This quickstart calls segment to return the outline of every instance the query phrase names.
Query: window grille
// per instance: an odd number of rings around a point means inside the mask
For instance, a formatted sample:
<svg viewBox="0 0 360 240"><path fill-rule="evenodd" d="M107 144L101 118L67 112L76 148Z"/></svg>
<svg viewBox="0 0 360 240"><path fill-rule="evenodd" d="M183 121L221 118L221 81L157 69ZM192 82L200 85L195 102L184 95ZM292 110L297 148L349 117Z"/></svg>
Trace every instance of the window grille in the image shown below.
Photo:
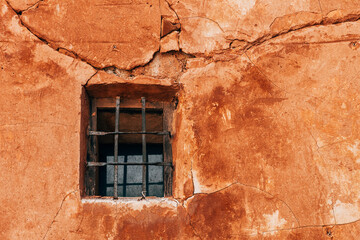
<svg viewBox="0 0 360 240"><path fill-rule="evenodd" d="M145 97L141 98L141 131L121 131L119 126L121 115L121 99L119 96L110 101L114 101L112 109L115 108L115 121L113 131L107 131L97 130L99 110L101 106L99 103L101 99L92 99L91 103L90 120L88 136L89 136L87 170L85 177L85 188L87 196L108 196L101 187L99 183L99 169L106 168L106 176L113 175L113 198L117 199L120 192L123 197L128 196L127 189L132 189L131 192L135 189L130 185L137 185L141 184L141 188L136 195L142 199L148 196L155 196L149 192L149 188L153 187L157 184L163 186L162 196L172 196L172 157L170 140L171 138L170 125L172 112L170 103L165 103L159 102L154 104L158 107L149 110L156 110L162 114L162 131L155 131L147 130L147 123L146 119L147 109L147 103ZM132 150L139 152L136 147L124 147L124 144L119 144L119 136L130 136L132 135L141 136L141 161L134 161L136 158L132 154ZM113 157L109 156L105 154L107 158L99 158L99 151L104 152L109 151L99 145L99 138L104 136L113 136ZM152 166L161 167L163 172L162 182L157 182L153 183L148 180L151 178L149 170ZM148 151L147 135L162 136L162 146L153 147ZM139 175L139 167L141 170L141 183L127 183L128 174ZM154 156L158 156L153 159L149 161L149 156ZM159 161L159 153L163 155ZM139 108L129 108L131 111ZM119 170L121 170L121 175L119 180ZM127 149L119 149L122 146ZM119 192L118 186L122 187ZM121 154L119 157L119 150Z"/></svg>

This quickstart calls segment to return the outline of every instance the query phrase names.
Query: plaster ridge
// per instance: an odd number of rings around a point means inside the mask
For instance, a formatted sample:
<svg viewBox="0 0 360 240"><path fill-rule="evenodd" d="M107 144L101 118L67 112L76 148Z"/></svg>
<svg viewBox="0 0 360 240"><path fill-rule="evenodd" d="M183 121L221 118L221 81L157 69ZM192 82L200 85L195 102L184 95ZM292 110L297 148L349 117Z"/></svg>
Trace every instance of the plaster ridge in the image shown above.
<svg viewBox="0 0 360 240"><path fill-rule="evenodd" d="M56 218L60 212L62 208L63 204L68 196L77 192L79 191L77 190L73 190L75 191L72 191L66 194L63 198L59 208L58 209L58 210L55 215L51 223L50 224L50 225L45 233L45 234L42 239L44 240L46 237L52 226L55 221Z"/></svg>

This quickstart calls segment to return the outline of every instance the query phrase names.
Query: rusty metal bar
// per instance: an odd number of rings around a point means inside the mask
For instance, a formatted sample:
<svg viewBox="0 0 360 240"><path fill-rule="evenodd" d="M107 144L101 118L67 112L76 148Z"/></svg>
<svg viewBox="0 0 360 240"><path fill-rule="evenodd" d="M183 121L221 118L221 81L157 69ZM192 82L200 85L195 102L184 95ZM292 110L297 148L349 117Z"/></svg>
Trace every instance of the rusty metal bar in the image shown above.
<svg viewBox="0 0 360 240"><path fill-rule="evenodd" d="M172 163L168 162L148 162L144 163L126 162L88 162L87 165L89 167L97 167L109 165L147 165L164 166L168 166L172 167Z"/></svg>
<svg viewBox="0 0 360 240"><path fill-rule="evenodd" d="M161 135L169 135L172 134L168 131L156 132L124 132L112 132L94 131L89 131L89 136L103 136L107 135L124 134L144 134Z"/></svg>
<svg viewBox="0 0 360 240"><path fill-rule="evenodd" d="M145 135L146 129L146 106L146 102L145 97L143 97L141 98L142 108L142 134L142 155L143 163L147 163L147 159L146 142L146 133ZM147 168L146 164L143 165L142 174L142 193L141 191L142 198L145 198L146 194L146 178Z"/></svg>
<svg viewBox="0 0 360 240"><path fill-rule="evenodd" d="M171 134L167 135L163 135L163 155L164 159L163 161L167 163L171 163L168 165L164 165L163 169L164 175L163 173L164 179L164 195L165 197L172 196L172 174L173 170L172 165L172 149L170 140L171 136ZM172 113L173 110L171 104L164 104L163 111L163 131L171 131Z"/></svg>
<svg viewBox="0 0 360 240"><path fill-rule="evenodd" d="M119 121L120 103L120 98L118 95L116 98L116 103L115 122L115 132L119 132ZM117 199L118 197L118 193L117 189L118 183L118 166L116 163L114 166L114 199ZM117 163L118 161L118 142L119 136L120 135L116 134L114 136L114 162Z"/></svg>

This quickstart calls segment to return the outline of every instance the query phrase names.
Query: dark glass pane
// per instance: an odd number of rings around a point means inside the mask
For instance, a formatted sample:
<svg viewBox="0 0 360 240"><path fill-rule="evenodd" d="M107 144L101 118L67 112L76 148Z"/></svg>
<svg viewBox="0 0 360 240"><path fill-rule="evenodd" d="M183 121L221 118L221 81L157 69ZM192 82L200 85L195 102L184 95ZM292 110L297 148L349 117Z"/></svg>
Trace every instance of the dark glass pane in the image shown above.
<svg viewBox="0 0 360 240"><path fill-rule="evenodd" d="M131 166L131 165L126 166L118 165L118 197L141 197L142 185L142 165ZM152 196L163 197L163 166L148 166L147 169L147 195ZM105 167L100 167L99 176L99 194L105 196L113 196L114 172L114 167L110 165ZM119 144L119 153L118 162L131 162L142 163L142 149L140 144ZM163 162L163 149L162 144L147 144L148 162ZM100 161L114 162L113 151L113 145L107 144L101 146L99 150L100 154Z"/></svg>

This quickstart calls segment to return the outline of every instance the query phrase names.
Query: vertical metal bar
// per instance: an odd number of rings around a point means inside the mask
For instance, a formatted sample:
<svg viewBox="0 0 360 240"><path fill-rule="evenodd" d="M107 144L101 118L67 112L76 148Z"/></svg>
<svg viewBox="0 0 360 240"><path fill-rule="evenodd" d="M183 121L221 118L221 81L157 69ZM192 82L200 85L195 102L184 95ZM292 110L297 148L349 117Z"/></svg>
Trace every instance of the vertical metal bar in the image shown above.
<svg viewBox="0 0 360 240"><path fill-rule="evenodd" d="M115 122L115 132L118 132L119 130L119 121L120 103L120 98L118 95L116 98L116 103ZM118 166L116 165L114 165L114 199L117 199L118 197L118 189L117 191L118 183ZM114 137L114 162L117 163L118 161L118 134L115 134Z"/></svg>
<svg viewBox="0 0 360 240"><path fill-rule="evenodd" d="M164 166L164 195L165 197L172 196L172 173L173 171L172 166ZM170 104L164 104L163 111L163 131L172 131L171 125L173 108ZM172 150L170 138L170 135L164 135L163 138L163 152L164 162L168 163L172 163Z"/></svg>
<svg viewBox="0 0 360 240"><path fill-rule="evenodd" d="M141 98L142 106L142 132L146 132L146 116L145 112L146 106L146 102L145 97L143 97ZM145 165L143 165L142 174L142 198L145 198L146 194L146 180L147 166ZM142 153L143 163L146 163L147 161L146 142L146 134L142 134Z"/></svg>
<svg viewBox="0 0 360 240"><path fill-rule="evenodd" d="M97 195L98 193L98 172L99 172L97 167L93 168L87 168L86 175L86 195L91 196ZM89 141L89 157L88 161L91 162L97 162L98 160L98 154L97 137L95 136L90 136ZM90 102L90 120L89 124L90 130L92 130L96 131L97 129L97 103L96 99L92 99Z"/></svg>
<svg viewBox="0 0 360 240"><path fill-rule="evenodd" d="M124 169L123 176L124 176L123 179L123 197L126 197L126 193L127 181L127 165L124 165L123 168ZM124 162L128 162L128 156L126 153L124 156Z"/></svg>

